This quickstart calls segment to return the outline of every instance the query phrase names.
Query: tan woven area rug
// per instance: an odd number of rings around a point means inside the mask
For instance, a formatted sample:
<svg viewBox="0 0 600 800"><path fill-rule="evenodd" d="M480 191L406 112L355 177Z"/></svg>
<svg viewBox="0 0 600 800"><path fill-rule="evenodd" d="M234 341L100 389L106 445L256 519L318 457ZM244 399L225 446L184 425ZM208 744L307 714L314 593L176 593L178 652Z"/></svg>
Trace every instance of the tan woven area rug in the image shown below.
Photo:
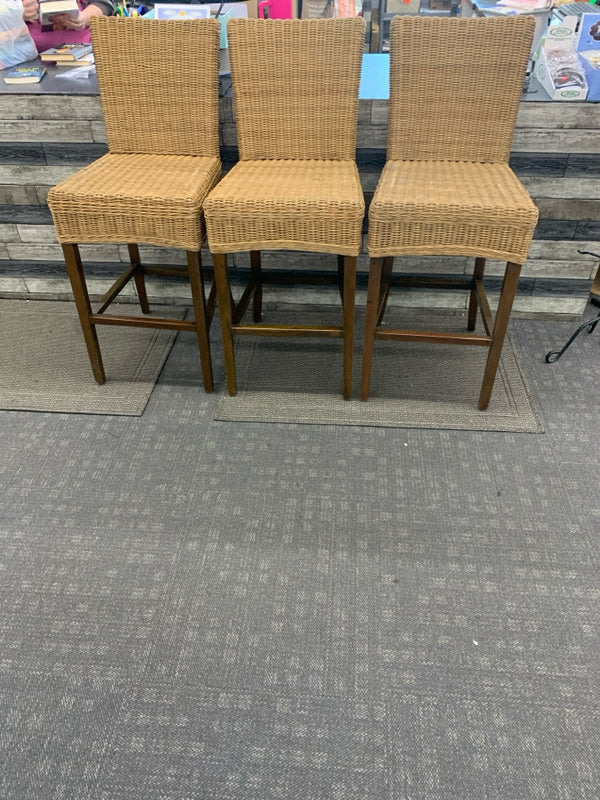
<svg viewBox="0 0 600 800"><path fill-rule="evenodd" d="M98 333L107 379L105 385L98 385L94 379L74 303L57 301L0 300L0 408L7 410L22 410L92 414L138 416L142 414L175 338L175 332L111 326L98 326ZM140 313L137 305L122 304L114 307L121 313ZM168 311L174 315L180 309Z"/></svg>
<svg viewBox="0 0 600 800"><path fill-rule="evenodd" d="M224 396L219 403L216 419L226 421L268 422L499 431L543 433L542 427L512 340L507 336L490 406L484 412L476 408L488 349L482 347L376 341L370 400L365 403L358 401L362 352L362 329L359 325L356 336L353 401L342 400L342 346L340 340L237 337L236 342L238 396ZM402 326L425 329L466 330L466 319L464 313L426 315L407 308L401 314ZM278 321L308 322L307 315L278 314ZM396 310L388 323L391 328L400 319ZM336 324L335 312L331 324Z"/></svg>

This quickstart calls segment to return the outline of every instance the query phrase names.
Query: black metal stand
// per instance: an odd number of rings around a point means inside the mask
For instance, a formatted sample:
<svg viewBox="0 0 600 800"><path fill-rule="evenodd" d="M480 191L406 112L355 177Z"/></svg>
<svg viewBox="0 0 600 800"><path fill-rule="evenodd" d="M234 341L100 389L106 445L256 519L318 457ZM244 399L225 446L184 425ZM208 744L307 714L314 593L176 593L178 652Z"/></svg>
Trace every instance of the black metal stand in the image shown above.
<svg viewBox="0 0 600 800"><path fill-rule="evenodd" d="M555 363L570 346L580 333L586 329L589 329L589 333L592 333L596 326L600 321L600 313L597 317L590 320L580 326L569 339L562 349L551 351L545 355L545 359L547 363Z"/></svg>
<svg viewBox="0 0 600 800"><path fill-rule="evenodd" d="M592 333L600 321L600 313L598 316L587 321L578 327L563 347L559 350L554 350L547 353L544 360L548 363L555 363L571 345L581 332L587 329L590 334ZM578 250L579 254L587 254L600 259L600 254L588 251ZM594 305L598 305L598 302L592 301Z"/></svg>

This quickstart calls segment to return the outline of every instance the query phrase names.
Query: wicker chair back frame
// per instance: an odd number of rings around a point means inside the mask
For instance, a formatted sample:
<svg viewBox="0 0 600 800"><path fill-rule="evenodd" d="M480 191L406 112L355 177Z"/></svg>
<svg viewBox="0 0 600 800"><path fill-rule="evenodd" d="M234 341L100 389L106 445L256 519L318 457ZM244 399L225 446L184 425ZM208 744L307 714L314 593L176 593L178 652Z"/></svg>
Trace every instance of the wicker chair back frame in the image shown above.
<svg viewBox="0 0 600 800"><path fill-rule="evenodd" d="M356 147L358 114L358 94L360 83L365 26L363 18L309 20L251 20L234 18L227 24L237 121L240 160L287 159L313 159L354 160Z"/></svg>
<svg viewBox="0 0 600 800"><path fill-rule="evenodd" d="M533 16L516 16L500 18L458 18L450 21L443 18L398 16L391 21L391 84L387 158L395 160L440 160L508 163L529 58L535 24Z"/></svg>
<svg viewBox="0 0 600 800"><path fill-rule="evenodd" d="M116 17L93 17L91 22L92 38L109 148L111 153L141 153L163 155L219 156L219 23L216 19L176 20L131 19Z"/></svg>

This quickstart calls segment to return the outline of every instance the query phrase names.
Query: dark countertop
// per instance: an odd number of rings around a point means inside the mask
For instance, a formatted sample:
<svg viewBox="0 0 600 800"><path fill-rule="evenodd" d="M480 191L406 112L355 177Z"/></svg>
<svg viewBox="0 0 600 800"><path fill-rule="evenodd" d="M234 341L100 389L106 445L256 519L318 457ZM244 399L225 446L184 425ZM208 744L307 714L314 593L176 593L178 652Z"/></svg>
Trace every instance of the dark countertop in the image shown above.
<svg viewBox="0 0 600 800"><path fill-rule="evenodd" d="M2 80L0 84L0 93L6 94L57 95L99 95L99 90L95 68L77 67L78 77L70 77L65 74L71 71L64 67L58 67L46 63L47 73L39 83L29 84L7 84ZM40 58L26 62L18 66L38 66L43 65ZM0 70L0 77L10 70Z"/></svg>

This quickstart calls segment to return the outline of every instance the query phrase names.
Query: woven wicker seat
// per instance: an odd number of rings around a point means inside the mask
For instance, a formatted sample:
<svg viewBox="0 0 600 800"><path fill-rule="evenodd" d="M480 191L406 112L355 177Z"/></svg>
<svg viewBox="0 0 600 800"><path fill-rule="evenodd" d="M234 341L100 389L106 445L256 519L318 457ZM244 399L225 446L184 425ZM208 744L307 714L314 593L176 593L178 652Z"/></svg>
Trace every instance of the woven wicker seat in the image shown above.
<svg viewBox="0 0 600 800"><path fill-rule="evenodd" d="M110 152L51 189L48 198L58 237L61 242L95 378L101 384L106 378L95 329L96 324L112 324L194 331L198 339L205 390L213 391L209 328L216 302L216 286L205 300L200 250L206 238L202 203L220 177L218 105L219 67L219 23L215 20L166 21L97 17L92 19L92 36ZM189 276L195 315L195 321L104 313L131 279L135 281L143 314L149 313L144 274ZM130 264L92 312L78 245L85 242L128 244ZM187 252L187 268L142 267L138 244L181 248ZM148 69L148 53L152 53L152 69Z"/></svg>
<svg viewBox="0 0 600 800"><path fill-rule="evenodd" d="M350 398L356 269L356 259L360 251L364 201L355 158L358 115L358 97L365 22L359 18L328 20L230 20L228 32L236 110L240 159L204 202L209 245L213 256L224 342L228 392L234 396L237 392L233 340L235 334L339 337L344 339L343 389L345 398ZM324 326L262 324L262 284L315 280L342 284L343 324ZM261 271L260 251L266 249L332 253L338 255L339 274L331 277L283 270ZM251 252L251 278L237 306L231 300L226 253ZM252 299L254 325L241 320Z"/></svg>
<svg viewBox="0 0 600 800"><path fill-rule="evenodd" d="M481 410L488 406L522 265L527 257L538 216L536 207L508 163L534 28L534 19L522 16L494 19L394 18L391 28L391 89L387 160L370 207L368 245L371 261L360 399L368 399L375 338L477 345L490 347L479 400ZM468 331L474 331L479 308L486 331L486 335L381 328L391 284L441 289L469 289ZM392 276L393 257L413 254L476 256L472 278ZM503 287L494 320L482 281L486 257L507 261Z"/></svg>
<svg viewBox="0 0 600 800"><path fill-rule="evenodd" d="M219 217L217 233L209 239L213 252L228 252L269 249L291 249L356 255L361 246L361 227L364 214L364 203L357 166L354 162L313 160L299 161L266 161L243 161L236 164L223 182L212 191L209 202L209 214ZM249 186L261 188L256 194L248 194Z"/></svg>

